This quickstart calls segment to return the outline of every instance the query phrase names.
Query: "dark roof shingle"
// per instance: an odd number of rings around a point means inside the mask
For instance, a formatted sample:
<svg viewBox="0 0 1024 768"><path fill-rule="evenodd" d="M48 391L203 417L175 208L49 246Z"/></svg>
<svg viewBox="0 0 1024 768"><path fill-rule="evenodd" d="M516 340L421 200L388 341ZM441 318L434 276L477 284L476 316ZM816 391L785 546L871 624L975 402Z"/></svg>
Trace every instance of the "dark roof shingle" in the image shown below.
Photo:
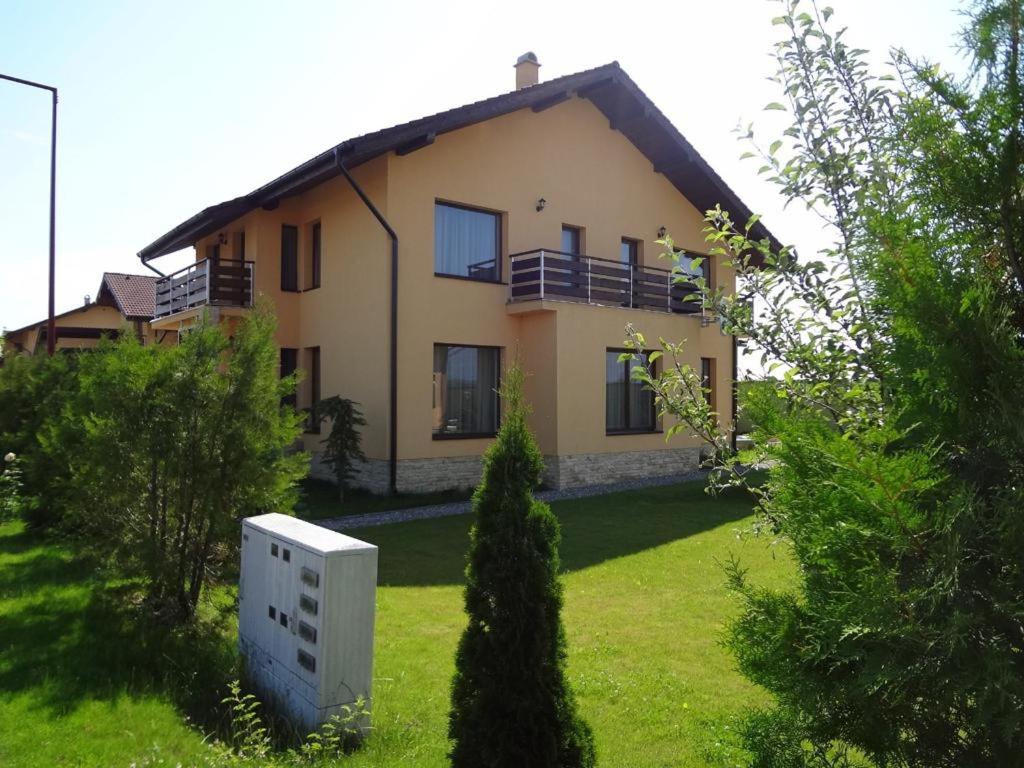
<svg viewBox="0 0 1024 768"><path fill-rule="evenodd" d="M734 220L744 222L752 215L749 209L615 61L599 67L534 85L396 126L346 140L248 194L206 208L165 233L138 253L143 262L180 250L223 227L248 212L309 189L340 174L338 159L349 169L393 150L399 153L429 144L438 135L529 107L539 112L575 94L588 99L653 163L656 172L664 174L701 212L720 204L732 213ZM757 239L768 237L775 249L781 245L759 221L750 233Z"/></svg>

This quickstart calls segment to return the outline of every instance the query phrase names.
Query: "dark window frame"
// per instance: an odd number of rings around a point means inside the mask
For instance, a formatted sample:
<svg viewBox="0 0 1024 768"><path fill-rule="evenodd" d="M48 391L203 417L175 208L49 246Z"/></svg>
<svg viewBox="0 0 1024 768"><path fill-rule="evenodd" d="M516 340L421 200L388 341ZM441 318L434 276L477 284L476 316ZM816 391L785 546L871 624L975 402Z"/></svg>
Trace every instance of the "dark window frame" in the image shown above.
<svg viewBox="0 0 1024 768"><path fill-rule="evenodd" d="M298 368L298 348L293 348L281 347L279 351L279 378L282 379L294 373ZM281 402L282 405L289 405L295 409L297 402L296 398L297 393L293 392L292 394L282 397ZM290 360L286 366L286 359Z"/></svg>
<svg viewBox="0 0 1024 768"><path fill-rule="evenodd" d="M310 371L309 369L310 393L309 415L305 427L305 433L321 435L321 424L317 416L317 406L322 396L321 367L321 346L306 347L305 350L309 355Z"/></svg>
<svg viewBox="0 0 1024 768"><path fill-rule="evenodd" d="M280 291L290 293L299 292L298 267L299 233L298 225L282 224L281 228L280 279ZM295 239L289 253L286 249L286 236Z"/></svg>
<svg viewBox="0 0 1024 768"><path fill-rule="evenodd" d="M701 357L701 386L705 400L709 407L714 408L715 406L716 392L714 384L715 367L715 359L708 357Z"/></svg>
<svg viewBox="0 0 1024 768"><path fill-rule="evenodd" d="M466 280L472 282L490 284L504 284L503 279L504 270L503 266L504 258L503 246L504 212L477 206L473 206L441 199L435 199L434 204L435 223L434 270L434 277ZM495 271L496 275L494 279L486 279L452 273L441 272L437 271L436 226L436 210L438 206L451 208L489 215L496 220L495 245Z"/></svg>
<svg viewBox="0 0 1024 768"><path fill-rule="evenodd" d="M651 403L651 419L652 427L616 429L609 429L608 425L607 408L607 355L611 354L620 355L632 351L627 349L610 347L605 350L606 355L605 362L605 379L606 395L605 422L606 436L660 434L663 430L658 418L657 408L652 392ZM633 385L633 381L630 375L631 359L619 363L624 367L627 385L627 390L624 402L626 411L625 421L628 426L631 420L629 391L628 387ZM657 360L654 365L656 373L658 366Z"/></svg>
<svg viewBox="0 0 1024 768"><path fill-rule="evenodd" d="M494 396L496 400L496 428L493 432L453 433L439 433L432 431L432 439L440 441L447 440L474 439L490 439L496 437L502 419L501 400L498 392L501 388L503 347L494 345L441 342L434 342L432 350L439 346L446 347L458 347L495 350L497 354L497 380L494 389Z"/></svg>
<svg viewBox="0 0 1024 768"><path fill-rule="evenodd" d="M309 224L310 250L310 274L308 275L309 285L305 290L309 291L317 289L321 287L322 275L322 223L319 219Z"/></svg>
<svg viewBox="0 0 1024 768"><path fill-rule="evenodd" d="M578 257L583 256L584 246L584 228L580 226L563 223L561 229L561 237L566 233L571 233L575 240L575 248L568 251L564 248L564 242L560 242L561 253Z"/></svg>

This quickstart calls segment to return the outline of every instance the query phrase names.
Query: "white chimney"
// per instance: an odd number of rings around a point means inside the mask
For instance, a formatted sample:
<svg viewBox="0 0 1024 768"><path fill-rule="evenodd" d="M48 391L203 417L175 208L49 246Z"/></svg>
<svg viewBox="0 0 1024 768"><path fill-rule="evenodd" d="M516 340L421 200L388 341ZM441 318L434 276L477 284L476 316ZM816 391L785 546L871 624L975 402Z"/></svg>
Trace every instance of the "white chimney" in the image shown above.
<svg viewBox="0 0 1024 768"><path fill-rule="evenodd" d="M532 52L527 52L519 57L515 65L516 75L516 90L535 85L539 82L539 69L540 65L536 55Z"/></svg>

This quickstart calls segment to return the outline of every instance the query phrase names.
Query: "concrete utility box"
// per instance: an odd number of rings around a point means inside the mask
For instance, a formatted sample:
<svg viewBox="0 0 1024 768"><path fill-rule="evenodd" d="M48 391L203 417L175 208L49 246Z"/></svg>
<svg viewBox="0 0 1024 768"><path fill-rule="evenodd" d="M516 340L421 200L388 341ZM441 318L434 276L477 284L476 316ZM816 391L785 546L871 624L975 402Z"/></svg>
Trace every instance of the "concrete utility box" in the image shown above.
<svg viewBox="0 0 1024 768"><path fill-rule="evenodd" d="M308 733L362 695L369 707L371 691L378 547L283 514L272 513L243 520L239 596L239 649L246 661L246 675L280 712L290 717L296 725Z"/></svg>

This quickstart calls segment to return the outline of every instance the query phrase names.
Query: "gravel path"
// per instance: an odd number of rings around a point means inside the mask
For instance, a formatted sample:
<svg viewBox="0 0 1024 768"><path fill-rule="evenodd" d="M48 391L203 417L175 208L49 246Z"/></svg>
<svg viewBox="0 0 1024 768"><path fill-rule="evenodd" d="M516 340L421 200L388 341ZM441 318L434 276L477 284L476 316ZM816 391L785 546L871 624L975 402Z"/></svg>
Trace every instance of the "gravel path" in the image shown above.
<svg viewBox="0 0 1024 768"><path fill-rule="evenodd" d="M469 501L417 507L367 514L338 517L309 521L332 530L340 530L367 527L416 520L467 514L472 507ZM632 480L614 483L584 486L569 489L540 491L535 494L536 498L547 502L596 496L650 487L670 485L705 478L707 473L704 469L691 472Z"/></svg>

